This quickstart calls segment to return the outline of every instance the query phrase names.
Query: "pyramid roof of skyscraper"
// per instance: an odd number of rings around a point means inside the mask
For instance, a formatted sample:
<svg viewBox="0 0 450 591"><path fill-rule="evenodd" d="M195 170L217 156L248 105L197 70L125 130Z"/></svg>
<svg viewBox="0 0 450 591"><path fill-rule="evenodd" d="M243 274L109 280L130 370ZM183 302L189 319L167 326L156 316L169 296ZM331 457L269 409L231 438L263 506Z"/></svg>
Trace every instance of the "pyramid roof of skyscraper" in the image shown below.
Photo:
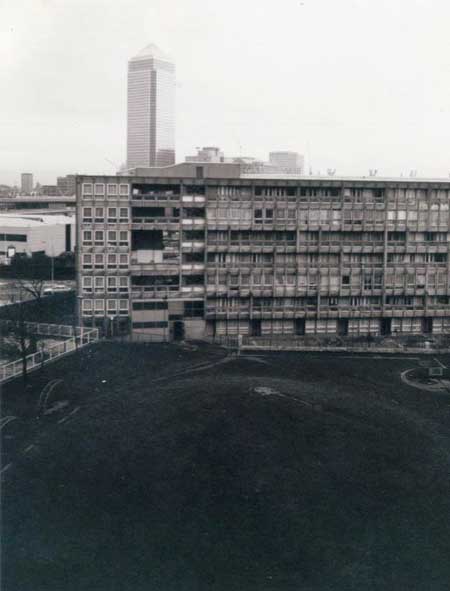
<svg viewBox="0 0 450 591"><path fill-rule="evenodd" d="M152 43L150 43L144 48L135 56L130 60L140 60L152 58L164 61L173 62L172 58L166 53L163 52L159 47Z"/></svg>

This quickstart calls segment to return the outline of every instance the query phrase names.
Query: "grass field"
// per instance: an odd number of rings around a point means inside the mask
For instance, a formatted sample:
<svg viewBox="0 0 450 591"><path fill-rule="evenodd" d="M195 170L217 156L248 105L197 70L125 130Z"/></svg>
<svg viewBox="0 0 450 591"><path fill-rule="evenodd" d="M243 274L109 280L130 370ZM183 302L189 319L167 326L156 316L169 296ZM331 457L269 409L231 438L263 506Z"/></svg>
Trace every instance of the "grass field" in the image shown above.
<svg viewBox="0 0 450 591"><path fill-rule="evenodd" d="M3 591L50 591L333 590L448 590L450 586L450 400L447 394L430 394L402 383L400 372L418 366L419 358L286 353L236 358L219 349L200 347L194 351L170 345L140 345L101 343L35 373L25 394L19 380L4 387L3 416L17 416L4 428L3 473ZM66 402L62 410L35 419L30 405L47 382L59 380L51 402ZM440 357L441 364L450 365L450 358Z"/></svg>

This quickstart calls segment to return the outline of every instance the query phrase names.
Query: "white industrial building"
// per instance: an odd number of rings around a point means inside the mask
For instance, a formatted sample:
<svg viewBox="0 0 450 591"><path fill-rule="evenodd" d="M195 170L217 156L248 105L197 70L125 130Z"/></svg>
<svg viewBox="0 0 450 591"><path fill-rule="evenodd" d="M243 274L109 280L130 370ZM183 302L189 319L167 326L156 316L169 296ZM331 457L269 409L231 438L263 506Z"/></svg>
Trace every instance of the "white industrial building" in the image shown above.
<svg viewBox="0 0 450 591"><path fill-rule="evenodd" d="M9 257L16 253L24 253L31 257L34 253L41 252L53 257L69 251L74 251L75 239L75 216L53 215L24 215L0 214L0 262L4 264L9 262Z"/></svg>

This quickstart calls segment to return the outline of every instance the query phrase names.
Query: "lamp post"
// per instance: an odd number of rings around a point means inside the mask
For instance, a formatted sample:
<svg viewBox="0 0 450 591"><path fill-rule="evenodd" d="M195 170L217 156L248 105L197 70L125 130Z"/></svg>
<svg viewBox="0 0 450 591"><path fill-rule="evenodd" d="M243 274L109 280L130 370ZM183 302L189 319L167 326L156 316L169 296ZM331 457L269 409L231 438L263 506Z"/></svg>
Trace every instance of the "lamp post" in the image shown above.
<svg viewBox="0 0 450 591"><path fill-rule="evenodd" d="M111 321L110 335L112 339L114 336L114 324L115 316L111 315L113 316L109 316L109 320Z"/></svg>

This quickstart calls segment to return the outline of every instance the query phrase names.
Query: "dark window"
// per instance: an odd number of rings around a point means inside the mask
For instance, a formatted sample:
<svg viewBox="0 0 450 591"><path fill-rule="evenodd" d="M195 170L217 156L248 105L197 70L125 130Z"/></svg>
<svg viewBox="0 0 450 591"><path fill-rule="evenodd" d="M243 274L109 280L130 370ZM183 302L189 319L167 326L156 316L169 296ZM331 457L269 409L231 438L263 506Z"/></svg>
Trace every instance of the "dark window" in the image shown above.
<svg viewBox="0 0 450 591"><path fill-rule="evenodd" d="M17 242L27 242L27 237L26 235L18 234L6 234L4 235L0 235L0 240L12 241Z"/></svg>
<svg viewBox="0 0 450 591"><path fill-rule="evenodd" d="M204 231L202 230L187 230L183 232L183 240L203 240L204 238Z"/></svg>
<svg viewBox="0 0 450 591"><path fill-rule="evenodd" d="M203 317L204 313L204 305L203 301L195 301L193 302L185 302L185 317Z"/></svg>
<svg viewBox="0 0 450 591"><path fill-rule="evenodd" d="M187 275L183 277L183 285L187 286L196 285L203 285L204 283L204 275Z"/></svg>
<svg viewBox="0 0 450 591"><path fill-rule="evenodd" d="M149 321L147 322L133 322L133 328L167 328L168 326L168 322L166 321Z"/></svg>
<svg viewBox="0 0 450 591"><path fill-rule="evenodd" d="M197 253L187 253L183 254L183 263L203 263L204 261L204 254L201 252ZM214 261L214 254L210 253L208 253L208 257L212 256L211 261Z"/></svg>
<svg viewBox="0 0 450 591"><path fill-rule="evenodd" d="M163 232L160 230L132 230L132 250L164 250L163 237Z"/></svg>
<svg viewBox="0 0 450 591"><path fill-rule="evenodd" d="M133 310L167 310L168 306L167 302L133 302Z"/></svg>

